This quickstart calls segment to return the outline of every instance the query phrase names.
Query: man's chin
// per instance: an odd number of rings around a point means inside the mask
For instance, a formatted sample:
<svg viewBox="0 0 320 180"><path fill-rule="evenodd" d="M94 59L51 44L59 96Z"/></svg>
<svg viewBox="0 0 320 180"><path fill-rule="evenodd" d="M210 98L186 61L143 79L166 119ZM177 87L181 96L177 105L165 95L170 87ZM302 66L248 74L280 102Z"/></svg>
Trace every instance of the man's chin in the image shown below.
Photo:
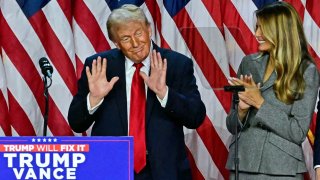
<svg viewBox="0 0 320 180"><path fill-rule="evenodd" d="M142 56L135 56L131 59L136 63L138 63L144 61L147 57L149 55L146 55Z"/></svg>

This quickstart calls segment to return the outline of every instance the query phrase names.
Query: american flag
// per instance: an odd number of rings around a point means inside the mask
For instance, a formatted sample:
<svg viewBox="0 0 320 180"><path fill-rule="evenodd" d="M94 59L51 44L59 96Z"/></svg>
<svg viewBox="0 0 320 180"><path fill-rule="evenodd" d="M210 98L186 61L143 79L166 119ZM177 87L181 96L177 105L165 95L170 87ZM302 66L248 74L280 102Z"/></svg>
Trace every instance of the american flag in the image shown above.
<svg viewBox="0 0 320 180"><path fill-rule="evenodd" d="M227 84L227 77L234 76L243 56L257 51L257 42L254 36L255 17L253 12L264 5L276 0L0 0L0 98L0 136L42 136L45 106L44 91L41 72L38 62L41 57L47 57L50 61L54 70L52 78L53 82L49 90L49 103L48 136L76 136L90 134L90 131L82 134L76 134L69 128L67 120L67 113L72 97L77 91L77 81L83 68L85 58L93 54L115 47L108 37L105 24L108 16L113 9L128 3L135 4L142 7L151 23L153 32L153 39L159 46L175 50L192 58L194 62L195 74L201 95L207 110L207 115L202 126L195 130L185 129L185 142L192 168L194 179L228 179L228 172L225 167L230 139L230 135L226 128L225 119L230 107L231 95L219 89ZM294 6L301 16L310 47L310 52L320 68L320 3L316 0L285 0ZM312 164L313 145L315 125L314 118L307 138L303 146L309 172L305 174L306 179L315 179Z"/></svg>

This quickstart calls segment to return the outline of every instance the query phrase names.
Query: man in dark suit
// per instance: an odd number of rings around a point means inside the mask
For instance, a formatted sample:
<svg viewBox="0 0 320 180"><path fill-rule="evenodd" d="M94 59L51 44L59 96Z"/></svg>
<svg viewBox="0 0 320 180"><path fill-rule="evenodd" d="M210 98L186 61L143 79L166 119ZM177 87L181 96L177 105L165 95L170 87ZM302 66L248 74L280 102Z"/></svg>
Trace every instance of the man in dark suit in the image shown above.
<svg viewBox="0 0 320 180"><path fill-rule="evenodd" d="M316 127L315 137L314 146L314 166L316 173L316 180L320 180L320 111L320 101L318 101L317 108L318 112L317 110ZM320 96L320 90L319 92L319 98Z"/></svg>
<svg viewBox="0 0 320 180"><path fill-rule="evenodd" d="M196 128L200 126L204 119L206 113L204 104L201 100L193 73L193 67L192 60L183 55L173 51L160 48L151 41L151 27L146 17L141 9L133 5L125 5L113 11L109 17L107 23L108 35L117 48L91 56L85 61L85 68L78 83L78 92L74 97L69 110L68 118L71 128L76 132L85 132L93 123L92 136L124 136L131 135L132 111L142 110L145 127L140 128L146 142L138 147L136 143L141 141L134 134L135 151L144 145L145 152L136 152L143 154L146 163L142 165L142 169L137 167L138 159L135 163L135 179L183 180L191 179L190 169L185 150L183 127ZM138 101L133 94L134 78L143 77L143 86L146 93L145 105L138 106L134 103ZM139 77L135 76L135 70L142 64ZM138 158L135 153L135 160Z"/></svg>

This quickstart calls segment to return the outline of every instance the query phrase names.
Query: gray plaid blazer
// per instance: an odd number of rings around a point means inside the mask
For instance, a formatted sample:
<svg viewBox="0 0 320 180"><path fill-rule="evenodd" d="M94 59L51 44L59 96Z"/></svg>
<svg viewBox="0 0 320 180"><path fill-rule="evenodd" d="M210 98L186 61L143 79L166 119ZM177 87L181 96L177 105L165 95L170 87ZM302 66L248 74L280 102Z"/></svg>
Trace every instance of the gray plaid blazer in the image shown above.
<svg viewBox="0 0 320 180"><path fill-rule="evenodd" d="M306 83L306 87L304 95L302 99L295 101L292 105L288 105L278 100L275 95L273 88L274 81L276 80L276 72L274 71L268 80L262 84L261 93L265 100L263 104L259 110L252 108L250 109L245 122L241 123L238 119L236 110L232 109L226 119L227 128L234 135L236 124L240 132L238 137L239 143L239 172L246 172L267 174L274 175L294 175L307 171L301 144L305 140L314 111L315 105L317 98L317 92L319 85L319 75L316 66L310 63L304 73L304 78ZM253 54L243 58L238 71L238 77L240 74L247 75L252 74L253 78L256 83L262 83L269 56L265 55L258 58L258 54ZM235 138L233 135L229 148L229 153L226 168L230 170L234 170L234 159L235 149L234 142Z"/></svg>

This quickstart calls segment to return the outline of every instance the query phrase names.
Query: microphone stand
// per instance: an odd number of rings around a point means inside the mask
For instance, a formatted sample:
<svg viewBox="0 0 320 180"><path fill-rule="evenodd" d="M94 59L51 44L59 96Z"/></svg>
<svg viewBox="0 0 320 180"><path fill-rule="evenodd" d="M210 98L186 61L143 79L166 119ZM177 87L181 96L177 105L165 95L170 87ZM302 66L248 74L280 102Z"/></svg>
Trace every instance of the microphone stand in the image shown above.
<svg viewBox="0 0 320 180"><path fill-rule="evenodd" d="M244 86L240 85L236 85L238 86L224 86L224 91L228 92L232 92L233 93L232 98L233 104L233 108L234 108L236 112L238 112L238 108L239 100L238 92L245 91L245 90ZM235 173L235 180L238 180L239 178L239 165L238 148L238 124L236 124L234 128L235 128L235 153L234 157Z"/></svg>
<svg viewBox="0 0 320 180"><path fill-rule="evenodd" d="M44 89L45 103L45 110L44 119L43 132L43 136L46 136L47 134L48 117L49 105L49 99L48 88L51 86L52 82L52 78L46 75L43 78L44 85ZM50 82L48 85L47 82L47 76L50 80Z"/></svg>

